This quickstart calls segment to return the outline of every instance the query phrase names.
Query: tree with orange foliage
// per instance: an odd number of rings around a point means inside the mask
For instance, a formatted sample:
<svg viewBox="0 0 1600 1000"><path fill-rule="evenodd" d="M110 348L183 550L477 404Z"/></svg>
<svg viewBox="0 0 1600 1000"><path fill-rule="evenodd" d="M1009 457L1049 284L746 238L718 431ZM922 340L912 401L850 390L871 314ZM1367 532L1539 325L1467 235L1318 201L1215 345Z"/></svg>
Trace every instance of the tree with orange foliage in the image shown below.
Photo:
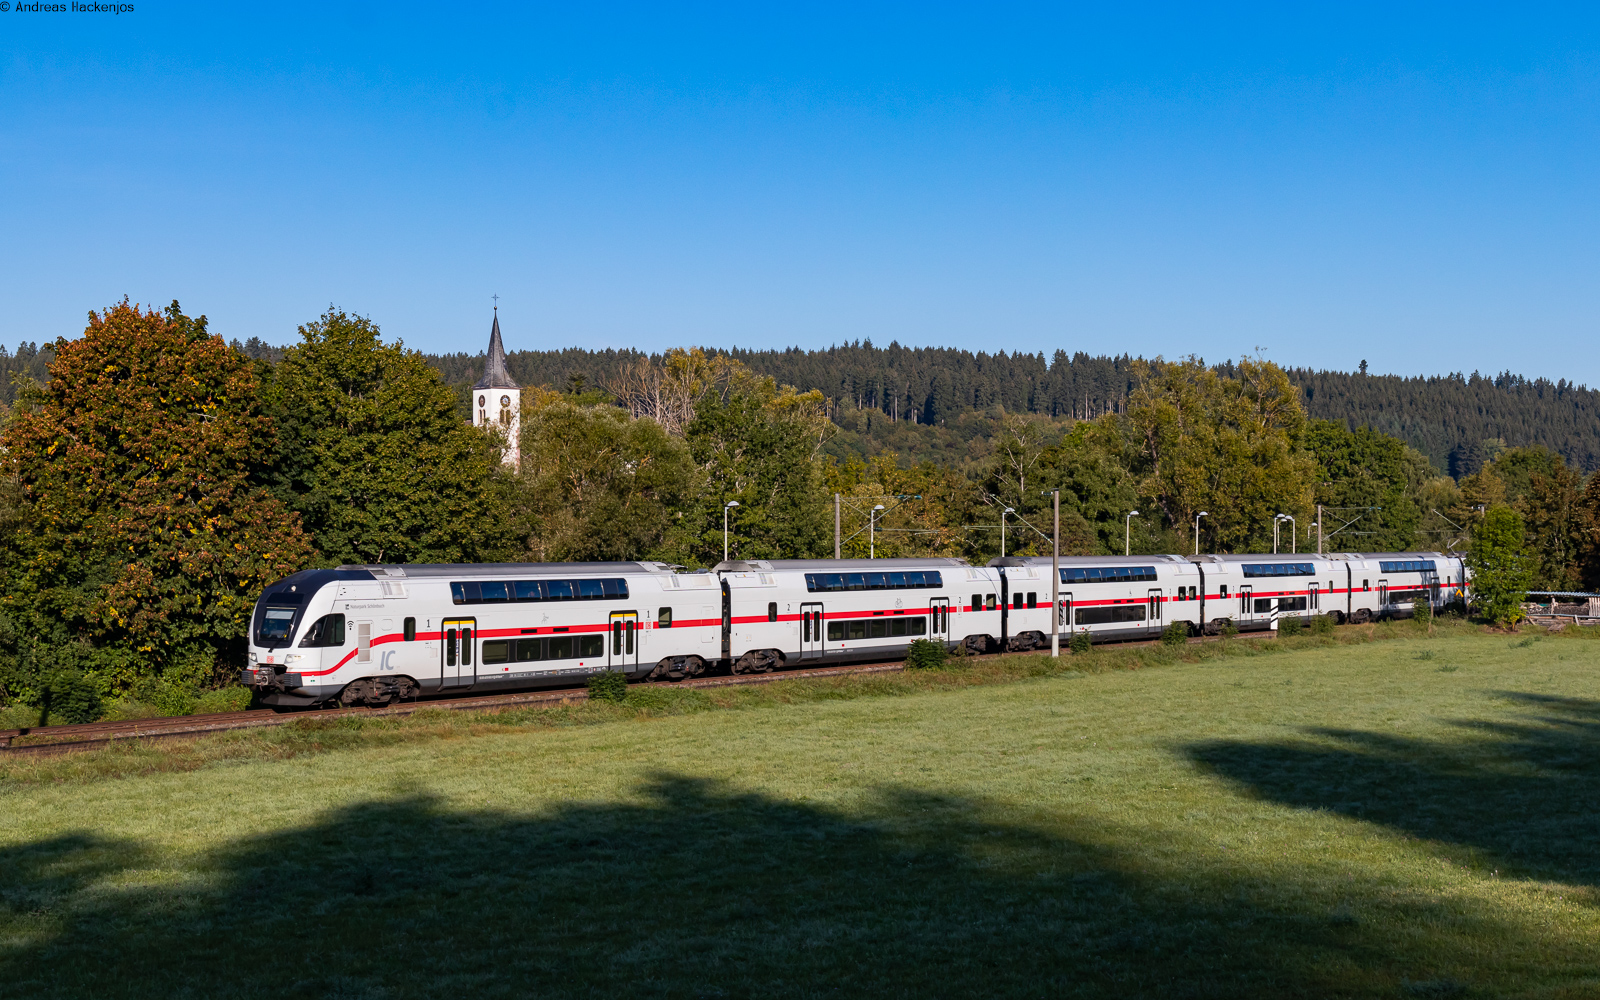
<svg viewBox="0 0 1600 1000"><path fill-rule="evenodd" d="M256 378L249 360L206 330L206 319L184 316L176 301L162 313L124 302L91 315L83 337L57 341L49 382L30 391L2 436L5 468L20 494L4 594L0 598L14 653L6 683L10 696L23 698L55 669L85 669L119 690L153 674L190 684L204 679L219 659L241 658L253 604L264 585L309 564L315 553L296 516L252 477L272 449L274 424L258 411Z"/></svg>

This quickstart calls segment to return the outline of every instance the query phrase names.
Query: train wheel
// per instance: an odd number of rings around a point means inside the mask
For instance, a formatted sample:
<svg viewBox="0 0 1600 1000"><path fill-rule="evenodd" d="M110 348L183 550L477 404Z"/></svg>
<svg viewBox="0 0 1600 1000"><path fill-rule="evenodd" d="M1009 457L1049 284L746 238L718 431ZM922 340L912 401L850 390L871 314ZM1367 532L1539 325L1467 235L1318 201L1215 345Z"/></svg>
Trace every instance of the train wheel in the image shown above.
<svg viewBox="0 0 1600 1000"><path fill-rule="evenodd" d="M366 701L370 686L366 680L359 679L347 685L339 694L337 700L340 707L349 708Z"/></svg>

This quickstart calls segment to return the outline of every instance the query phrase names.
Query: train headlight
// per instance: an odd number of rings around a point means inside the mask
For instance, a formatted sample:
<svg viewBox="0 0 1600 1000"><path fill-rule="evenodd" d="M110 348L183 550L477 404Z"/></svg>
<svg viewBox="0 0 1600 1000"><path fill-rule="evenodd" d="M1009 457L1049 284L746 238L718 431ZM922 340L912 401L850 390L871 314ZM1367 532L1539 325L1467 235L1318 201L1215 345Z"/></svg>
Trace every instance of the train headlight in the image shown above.
<svg viewBox="0 0 1600 1000"><path fill-rule="evenodd" d="M258 655L252 651L248 653L248 663L254 664L258 662Z"/></svg>
<svg viewBox="0 0 1600 1000"><path fill-rule="evenodd" d="M303 657L299 654L289 654L284 657L284 662L286 665L300 661Z"/></svg>

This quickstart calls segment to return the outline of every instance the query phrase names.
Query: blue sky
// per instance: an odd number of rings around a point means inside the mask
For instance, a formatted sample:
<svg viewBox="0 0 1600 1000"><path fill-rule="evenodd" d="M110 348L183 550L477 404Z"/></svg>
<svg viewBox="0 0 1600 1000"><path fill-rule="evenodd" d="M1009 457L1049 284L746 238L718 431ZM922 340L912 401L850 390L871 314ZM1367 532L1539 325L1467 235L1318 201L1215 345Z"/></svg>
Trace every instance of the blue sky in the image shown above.
<svg viewBox="0 0 1600 1000"><path fill-rule="evenodd" d="M1010 350L1234 357L1257 350L1284 364L1411 374L1504 369L1600 385L1596 278L1600 255L1600 46L1593 9L1242 7L641 6L243 5L136 0L130 14L0 13L0 341L44 340L81 331L86 312L124 297L206 313L223 336L283 342L330 303L371 316L389 334L425 351L482 350L495 293L509 347L726 345L819 347L849 339Z"/></svg>

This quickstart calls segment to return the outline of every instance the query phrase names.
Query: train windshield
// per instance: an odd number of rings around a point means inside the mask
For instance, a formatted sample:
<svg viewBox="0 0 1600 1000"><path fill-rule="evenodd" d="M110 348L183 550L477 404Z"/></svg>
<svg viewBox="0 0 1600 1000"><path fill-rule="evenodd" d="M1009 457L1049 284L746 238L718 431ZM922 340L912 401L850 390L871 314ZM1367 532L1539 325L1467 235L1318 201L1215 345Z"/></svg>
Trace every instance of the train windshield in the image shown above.
<svg viewBox="0 0 1600 1000"><path fill-rule="evenodd" d="M268 607L258 631L258 644L284 643L288 641L292 625L296 612L295 608L276 608Z"/></svg>

